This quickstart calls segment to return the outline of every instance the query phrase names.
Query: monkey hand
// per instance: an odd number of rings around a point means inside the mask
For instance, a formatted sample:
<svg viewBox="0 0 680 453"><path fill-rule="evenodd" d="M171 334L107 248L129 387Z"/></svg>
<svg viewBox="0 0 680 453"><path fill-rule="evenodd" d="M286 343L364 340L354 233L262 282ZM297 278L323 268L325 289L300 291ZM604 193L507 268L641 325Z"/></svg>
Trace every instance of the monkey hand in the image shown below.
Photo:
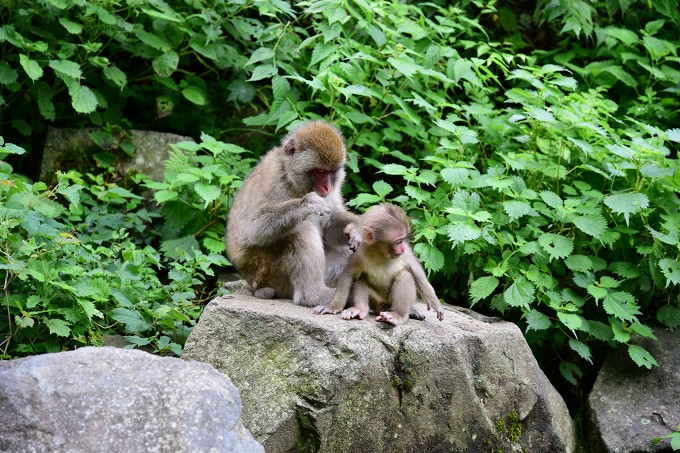
<svg viewBox="0 0 680 453"><path fill-rule="evenodd" d="M348 244L351 251L354 252L358 249L362 242L362 236L360 227L356 223L352 222L346 225L344 230L344 234L348 237Z"/></svg>
<svg viewBox="0 0 680 453"><path fill-rule="evenodd" d="M428 312L433 307L436 313L438 321L442 321L444 317L444 311L439 300L435 299L436 300L427 300L427 306Z"/></svg>
<svg viewBox="0 0 680 453"><path fill-rule="evenodd" d="M323 314L336 314L340 312L340 310L335 310L323 305L320 305L315 308L314 307L313 313L318 315Z"/></svg>
<svg viewBox="0 0 680 453"><path fill-rule="evenodd" d="M302 197L302 204L305 209L310 213L321 216L330 213L332 209L325 201L324 199L315 192L311 192Z"/></svg>

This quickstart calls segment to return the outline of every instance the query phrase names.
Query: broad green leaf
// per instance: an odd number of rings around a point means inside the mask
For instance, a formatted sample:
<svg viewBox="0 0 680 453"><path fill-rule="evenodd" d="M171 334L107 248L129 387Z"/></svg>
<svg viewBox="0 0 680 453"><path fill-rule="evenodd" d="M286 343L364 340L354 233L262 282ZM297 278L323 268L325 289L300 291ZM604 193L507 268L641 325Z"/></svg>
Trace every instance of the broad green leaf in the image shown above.
<svg viewBox="0 0 680 453"><path fill-rule="evenodd" d="M176 199L179 195L179 193L175 191L165 190L160 190L154 194L154 197L157 203L161 204L171 200Z"/></svg>
<svg viewBox="0 0 680 453"><path fill-rule="evenodd" d="M570 313L558 311L557 316L561 323L568 328L573 331L581 329L584 324L584 319L579 315L574 313Z"/></svg>
<svg viewBox="0 0 680 453"><path fill-rule="evenodd" d="M463 184L470 179L470 170L463 168L446 168L441 171L441 176L443 180L450 184L455 188Z"/></svg>
<svg viewBox="0 0 680 453"><path fill-rule="evenodd" d="M620 277L628 279L636 278L640 275L640 271L636 268L636 264L628 262L613 262L608 265L608 269L615 273Z"/></svg>
<svg viewBox="0 0 680 453"><path fill-rule="evenodd" d="M67 337L70 335L71 329L69 326L70 324L64 320L54 318L56 319L47 319L42 322L48 327L50 334L51 334L63 337Z"/></svg>
<svg viewBox="0 0 680 453"><path fill-rule="evenodd" d="M382 166L381 171L389 175L405 175L408 173L408 169L404 166L399 164L386 164Z"/></svg>
<svg viewBox="0 0 680 453"><path fill-rule="evenodd" d="M534 299L535 289L531 283L522 277L516 279L512 285L504 292L504 299L509 306L516 307L529 308Z"/></svg>
<svg viewBox="0 0 680 453"><path fill-rule="evenodd" d="M576 227L583 232L597 239L600 239L607 229L607 223L605 217L598 213L595 213L582 216L576 216L573 218L573 222Z"/></svg>
<svg viewBox="0 0 680 453"><path fill-rule="evenodd" d="M631 337L629 331L625 327L623 323L617 319L613 317L609 319L612 330L614 342L615 341L622 343L628 343Z"/></svg>
<svg viewBox="0 0 680 453"><path fill-rule="evenodd" d="M278 68L270 64L264 64L256 67L253 71L251 77L247 80L251 82L261 80L266 78L270 78L278 74Z"/></svg>
<svg viewBox="0 0 680 453"><path fill-rule="evenodd" d="M680 261L665 258L658 261L659 267L666 278L666 287L668 287L671 283L675 285L680 284Z"/></svg>
<svg viewBox="0 0 680 453"><path fill-rule="evenodd" d="M265 47L260 47L251 54L250 58L244 66L248 66L262 61L268 60L274 57L275 53L273 49Z"/></svg>
<svg viewBox="0 0 680 453"><path fill-rule="evenodd" d="M391 57L387 59L388 63L392 65L396 69L404 75L409 78L417 72L420 66L415 63L411 57L404 55L398 57Z"/></svg>
<svg viewBox="0 0 680 453"><path fill-rule="evenodd" d="M204 210L212 202L220 197L221 193L220 188L216 186L208 184L202 183L197 183L194 187L196 192L204 201Z"/></svg>
<svg viewBox="0 0 680 453"><path fill-rule="evenodd" d="M668 140L676 142L680 142L680 128L672 128L674 129L669 129L665 131L666 135L666 137Z"/></svg>
<svg viewBox="0 0 680 453"><path fill-rule="evenodd" d="M602 70L611 74L617 79L626 85L630 87L635 88L638 84L634 77L629 74L628 72L624 71L622 67L617 65L610 65L602 68Z"/></svg>
<svg viewBox="0 0 680 453"><path fill-rule="evenodd" d="M540 197L545 204L553 208L561 208L563 205L563 201L560 196L551 191L545 190L539 193Z"/></svg>
<svg viewBox="0 0 680 453"><path fill-rule="evenodd" d="M503 202L503 206L504 210L511 220L515 220L520 218L526 215L529 215L535 212L529 203L522 201L512 200Z"/></svg>
<svg viewBox="0 0 680 453"><path fill-rule="evenodd" d="M638 322L631 324L630 329L635 333L643 337L652 339L657 341L657 337L654 334L652 329L647 325Z"/></svg>
<svg viewBox="0 0 680 453"><path fill-rule="evenodd" d="M179 55L174 51L168 51L157 57L153 59L152 64L155 72L161 77L168 77L174 73L177 69L179 62Z"/></svg>
<svg viewBox="0 0 680 453"><path fill-rule="evenodd" d="M428 272L436 272L442 269L444 265L444 255L439 249L428 243L419 243L414 246L414 251L420 259L421 262Z"/></svg>
<svg viewBox="0 0 680 453"><path fill-rule="evenodd" d="M383 198L387 195L393 191L393 189L391 185L382 180L379 180L374 183L372 187L376 194Z"/></svg>
<svg viewBox="0 0 680 453"><path fill-rule="evenodd" d="M527 331L532 330L538 331L547 329L552 326L552 322L547 316L535 309L531 309L526 315Z"/></svg>
<svg viewBox="0 0 680 453"><path fill-rule="evenodd" d="M219 240L211 238L204 238L202 243L205 248L211 252L220 254L224 252L226 248L224 240Z"/></svg>
<svg viewBox="0 0 680 453"><path fill-rule="evenodd" d="M109 316L116 321L124 324L126 332L132 333L145 331L153 327L150 323L146 321L142 315L137 311L126 308L119 307L114 309L109 312Z"/></svg>
<svg viewBox="0 0 680 453"><path fill-rule="evenodd" d="M590 363L592 363L592 355L589 347L585 344L575 339L570 339L569 344L570 348L576 352L579 356Z"/></svg>
<svg viewBox="0 0 680 453"><path fill-rule="evenodd" d="M103 68L103 73L106 79L110 80L112 82L121 89L127 85L127 75L117 67L115 65L111 65Z"/></svg>
<svg viewBox="0 0 680 453"><path fill-rule="evenodd" d="M376 97L376 94L372 90L367 87L363 85L351 85L337 90L345 96L345 100L353 99L355 96Z"/></svg>
<svg viewBox="0 0 680 453"><path fill-rule="evenodd" d="M356 207L366 205L371 205L379 203L382 201L382 198L378 195L366 193L361 193L347 203L347 204L353 207Z"/></svg>
<svg viewBox="0 0 680 453"><path fill-rule="evenodd" d="M346 118L354 124L362 124L369 123L376 124L373 118L359 111L355 110L351 110L343 114Z"/></svg>
<svg viewBox="0 0 680 453"><path fill-rule="evenodd" d="M657 320L666 326L672 331L680 325L680 309L672 305L665 305L659 309L657 313Z"/></svg>
<svg viewBox="0 0 680 453"><path fill-rule="evenodd" d="M621 282L611 277L607 276L602 276L600 279L599 286L603 288L615 288L619 287Z"/></svg>
<svg viewBox="0 0 680 453"><path fill-rule="evenodd" d="M585 272L592 269L592 262L590 258L586 256L582 255L571 255L566 258L564 262L569 269L575 272Z"/></svg>
<svg viewBox="0 0 680 453"><path fill-rule="evenodd" d="M88 319L91 320L94 315L99 318L103 318L103 313L96 308L94 302L80 299L77 299L77 303L82 307Z"/></svg>
<svg viewBox="0 0 680 453"><path fill-rule="evenodd" d="M594 285L590 284L592 285L588 285L587 290L590 295L598 301L603 299L608 293L608 291L604 288Z"/></svg>
<svg viewBox="0 0 680 453"><path fill-rule="evenodd" d="M8 63L4 61L0 61L0 84L7 85L14 83L18 78L18 72L11 67Z"/></svg>
<svg viewBox="0 0 680 453"><path fill-rule="evenodd" d="M73 83L68 86L68 90L71 97L73 109L78 113L87 114L94 112L98 106L98 102L96 96L89 87L81 85L77 83Z"/></svg>
<svg viewBox="0 0 680 453"><path fill-rule="evenodd" d="M80 24L69 20L64 17L60 17L62 18L59 18L59 23L71 34L77 34L75 35L82 33L84 27Z"/></svg>
<svg viewBox="0 0 680 453"><path fill-rule="evenodd" d="M284 77L276 76L272 78L272 91L275 99L285 98L290 95L290 89L291 89L289 81Z"/></svg>
<svg viewBox="0 0 680 453"><path fill-rule="evenodd" d="M473 305L481 300L486 298L492 294L495 290L499 284L499 280L495 277L491 276L485 276L477 279L471 284L469 294L470 300Z"/></svg>
<svg viewBox="0 0 680 453"><path fill-rule="evenodd" d="M75 62L68 60L50 60L49 65L60 77L63 76L70 77L76 79L80 79L82 76L82 72L79 64Z"/></svg>
<svg viewBox="0 0 680 453"><path fill-rule="evenodd" d="M639 40L638 35L634 32L630 30L624 28L620 28L609 26L603 29L606 35L610 36L629 46L636 44Z"/></svg>
<svg viewBox="0 0 680 453"><path fill-rule="evenodd" d="M202 89L194 85L190 85L182 90L182 94L185 98L191 102L196 105L202 106L207 104L207 98L206 94Z"/></svg>
<svg viewBox="0 0 680 453"><path fill-rule="evenodd" d="M316 65L330 56L334 54L339 50L337 45L333 44L324 43L322 44L317 44L314 48L312 52L312 57L309 66L310 68Z"/></svg>
<svg viewBox="0 0 680 453"><path fill-rule="evenodd" d="M52 120L56 119L56 110L52 99L56 93L55 90L46 83L39 81L36 83L37 101L40 112L45 119L53 121Z"/></svg>
<svg viewBox="0 0 680 453"><path fill-rule="evenodd" d="M153 48L161 51L162 52L168 52L172 50L172 46L165 37L159 34L150 33L143 30L139 28L134 29L134 33L140 41Z"/></svg>
<svg viewBox="0 0 680 453"><path fill-rule="evenodd" d="M550 261L557 259L565 258L571 254L574 246L572 240L563 236L551 233L544 233L537 239L542 248L547 252L550 257Z"/></svg>
<svg viewBox="0 0 680 453"><path fill-rule="evenodd" d="M529 109L528 115L542 122L551 123L555 123L556 121L552 113L546 110L538 108L533 108L533 107Z"/></svg>
<svg viewBox="0 0 680 453"><path fill-rule="evenodd" d="M645 349L641 346L637 345L629 345L628 351L629 355L634 362L640 367L645 367L650 370L653 366L658 366L658 364L652 355Z"/></svg>
<svg viewBox="0 0 680 453"><path fill-rule="evenodd" d="M578 366L572 362L568 362L562 361L559 366L560 372L565 379L573 385L575 386L578 384L578 380L583 376L582 372Z"/></svg>
<svg viewBox="0 0 680 453"><path fill-rule="evenodd" d="M454 245L460 244L477 239L481 236L482 230L477 226L470 223L455 223L447 226L447 232L449 239Z"/></svg>
<svg viewBox="0 0 680 453"><path fill-rule="evenodd" d="M482 87L483 85L476 73L472 69L472 64L469 60L463 59L458 59L454 64L453 69L455 82L459 82L462 78L474 85L478 87Z"/></svg>
<svg viewBox="0 0 680 453"><path fill-rule="evenodd" d="M636 315L640 315L639 307L635 302L635 298L629 293L622 291L610 292L603 298L603 307L607 313L623 321L637 321Z"/></svg>
<svg viewBox="0 0 680 453"><path fill-rule="evenodd" d="M587 321L588 327L587 331L590 335L595 338L602 341L611 341L613 338L613 334L611 326L599 321L589 320Z"/></svg>
<svg viewBox="0 0 680 453"><path fill-rule="evenodd" d="M19 54L19 60L20 64L24 70L31 80L35 81L41 78L44 72L42 68L37 61L31 60L28 56L24 54Z"/></svg>
<svg viewBox="0 0 680 453"><path fill-rule="evenodd" d="M672 51L677 49L675 45L669 42L646 34L643 38L643 43L645 47L651 55L653 60L659 60L670 53Z"/></svg>
<svg viewBox="0 0 680 453"><path fill-rule="evenodd" d="M627 225L629 224L629 218L630 214L635 214L649 207L649 198L644 194L636 192L630 192L606 196L603 201L614 213L623 214Z"/></svg>

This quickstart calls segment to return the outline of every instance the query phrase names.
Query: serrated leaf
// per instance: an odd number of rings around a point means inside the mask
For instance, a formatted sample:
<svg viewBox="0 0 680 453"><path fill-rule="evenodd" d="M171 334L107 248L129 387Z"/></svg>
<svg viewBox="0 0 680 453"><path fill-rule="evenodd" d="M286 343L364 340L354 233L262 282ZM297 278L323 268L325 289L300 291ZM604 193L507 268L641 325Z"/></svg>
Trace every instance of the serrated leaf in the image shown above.
<svg viewBox="0 0 680 453"><path fill-rule="evenodd" d="M565 379L573 385L576 386L578 383L578 379L582 378L582 372L578 366L573 363L564 361L560 363L559 368L560 372Z"/></svg>
<svg viewBox="0 0 680 453"><path fill-rule="evenodd" d="M523 278L517 278L514 282L503 294L505 300L508 305L514 307L520 307L528 309L535 298L534 296L535 292L535 288L530 282Z"/></svg>
<svg viewBox="0 0 680 453"><path fill-rule="evenodd" d="M290 89L291 89L289 81L284 77L276 76L272 78L272 92L275 99L281 99L286 97L290 95Z"/></svg>
<svg viewBox="0 0 680 453"><path fill-rule="evenodd" d="M366 205L371 205L382 202L382 198L378 195L365 193L361 193L347 203L347 204L353 207L356 207Z"/></svg>
<svg viewBox="0 0 680 453"><path fill-rule="evenodd" d="M545 204L553 208L561 208L563 205L563 201L561 197L553 192L552 191L544 190L539 193L540 198L542 199Z"/></svg>
<svg viewBox="0 0 680 453"><path fill-rule="evenodd" d="M637 321L636 315L640 314L639 308L637 304L635 304L635 298L629 293L622 291L610 292L603 298L603 309L609 314L623 321Z"/></svg>
<svg viewBox="0 0 680 453"><path fill-rule="evenodd" d="M311 67L316 65L338 51L338 47L333 44L317 44L314 48L309 66Z"/></svg>
<svg viewBox="0 0 680 453"><path fill-rule="evenodd" d="M52 334L63 337L69 337L71 330L68 323L61 319L45 319L44 324L48 327L50 334Z"/></svg>
<svg viewBox="0 0 680 453"><path fill-rule="evenodd" d="M80 79L82 76L82 72L79 64L75 62L68 60L51 60L48 65L60 76L64 76L76 79Z"/></svg>
<svg viewBox="0 0 680 453"><path fill-rule="evenodd" d="M538 241L542 248L547 252L550 257L550 261L557 259L565 258L571 254L574 246L572 240L563 236L551 233L545 233L538 238Z"/></svg>
<svg viewBox="0 0 680 453"><path fill-rule="evenodd" d="M110 80L112 82L121 89L127 85L127 75L117 67L115 65L111 65L103 68L103 73L106 79Z"/></svg>
<svg viewBox="0 0 680 453"><path fill-rule="evenodd" d="M7 85L14 83L18 78L18 72L11 67L8 63L4 61L0 61L0 84Z"/></svg>
<svg viewBox="0 0 680 453"><path fill-rule="evenodd" d="M608 268L620 277L628 279L636 278L640 276L640 271L637 269L635 264L628 262L614 262L609 264Z"/></svg>
<svg viewBox="0 0 680 453"><path fill-rule="evenodd" d="M582 255L571 255L565 259L565 263L567 267L571 270L575 272L585 272L592 269L592 262L590 258L586 256Z"/></svg>
<svg viewBox="0 0 680 453"><path fill-rule="evenodd" d="M439 249L428 243L419 243L414 246L414 251L418 256L425 269L429 272L437 272L443 268L445 259L443 254Z"/></svg>
<svg viewBox="0 0 680 453"><path fill-rule="evenodd" d="M584 233L597 239L601 239L607 228L607 223L605 217L598 213L594 213L583 216L576 216L573 218L573 222L576 227Z"/></svg>
<svg viewBox="0 0 680 453"><path fill-rule="evenodd" d="M114 309L109 312L109 316L116 321L124 324L126 332L133 333L146 331L152 327L150 323L146 321L142 315L138 312L127 308L123 308L119 307Z"/></svg>
<svg viewBox="0 0 680 453"><path fill-rule="evenodd" d="M631 324L630 329L633 332L643 337L652 339L657 341L657 337L654 334L652 328L646 325L638 322Z"/></svg>
<svg viewBox="0 0 680 453"><path fill-rule="evenodd" d="M56 117L56 111L54 103L52 101L53 96L55 95L55 91L47 84L40 81L36 84L37 97L37 101L40 112L46 120L54 120Z"/></svg>
<svg viewBox="0 0 680 453"><path fill-rule="evenodd" d="M584 319L579 315L574 313L570 313L558 311L557 316L561 323L568 328L573 331L581 329L584 324Z"/></svg>
<svg viewBox="0 0 680 453"><path fill-rule="evenodd" d="M152 66L157 74L161 77L168 77L174 73L177 69L179 62L179 55L174 51L168 51L157 57L152 60Z"/></svg>
<svg viewBox="0 0 680 453"><path fill-rule="evenodd" d="M668 287L671 283L675 285L680 284L680 261L665 258L658 261L659 267L661 271L666 278L666 287Z"/></svg>
<svg viewBox="0 0 680 453"><path fill-rule="evenodd" d="M278 68L270 64L264 64L256 67L253 71L251 76L247 81L256 81L272 77L278 74Z"/></svg>
<svg viewBox="0 0 680 453"><path fill-rule="evenodd" d="M224 253L225 249L226 249L224 240L218 240L211 238L204 238L202 242L204 247L209 251L213 253L217 253L219 254Z"/></svg>
<svg viewBox="0 0 680 453"><path fill-rule="evenodd" d="M134 32L138 39L145 44L155 49L159 50L163 52L167 52L172 50L172 45L166 40L164 36L159 35L147 32L137 27Z"/></svg>
<svg viewBox="0 0 680 453"><path fill-rule="evenodd" d="M680 142L680 128L672 128L674 129L669 129L665 131L666 135L666 137L668 140L676 142Z"/></svg>
<svg viewBox="0 0 680 453"><path fill-rule="evenodd" d="M219 187L213 185L202 183L197 183L194 187L196 192L204 201L204 210L212 202L220 197L221 193Z"/></svg>
<svg viewBox="0 0 680 453"><path fill-rule="evenodd" d="M377 194L382 198L383 198L387 195L393 191L393 190L392 186L382 180L379 180L374 183L372 187L376 194Z"/></svg>
<svg viewBox="0 0 680 453"><path fill-rule="evenodd" d="M528 115L540 121L550 123L555 123L556 121L552 113L546 110L538 108L533 108L533 107L529 109Z"/></svg>
<svg viewBox="0 0 680 453"><path fill-rule="evenodd" d="M485 276L477 279L471 284L469 294L470 300L473 305L481 300L486 298L492 294L495 290L499 284L499 280L495 277L491 276Z"/></svg>
<svg viewBox="0 0 680 453"><path fill-rule="evenodd" d="M28 56L24 54L19 54L19 60L20 64L24 70L31 80L36 81L41 78L44 72L42 68L37 61L31 60Z"/></svg>
<svg viewBox="0 0 680 453"><path fill-rule="evenodd" d="M649 206L649 198L644 194L636 192L630 192L628 193L622 193L606 196L603 201L614 213L623 214L627 225L629 224L629 218L630 214L638 213Z"/></svg>
<svg viewBox="0 0 680 453"><path fill-rule="evenodd" d="M672 331L680 325L680 309L671 305L666 305L657 311L657 320L666 326Z"/></svg>
<svg viewBox="0 0 680 453"><path fill-rule="evenodd" d="M203 89L193 85L190 85L182 90L182 95L188 100L192 103L196 105L202 106L207 104L207 98L206 94Z"/></svg>
<svg viewBox="0 0 680 453"><path fill-rule="evenodd" d="M611 316L609 319L612 330L613 336L614 341L621 343L628 343L631 337L629 332L626 329L623 323L619 320Z"/></svg>
<svg viewBox="0 0 680 453"><path fill-rule="evenodd" d="M83 188L83 186L76 184L68 186L57 186L57 193L62 195L72 204L76 207L78 207L80 202L80 193Z"/></svg>
<svg viewBox="0 0 680 453"><path fill-rule="evenodd" d="M265 47L260 47L254 51L248 61L244 66L248 66L262 61L270 59L274 57L275 53L274 49L269 48Z"/></svg>
<svg viewBox="0 0 680 453"><path fill-rule="evenodd" d="M85 300L77 299L77 303L82 307L88 319L91 320L93 316L100 317L98 318L103 318L103 313L96 308L94 302Z"/></svg>
<svg viewBox="0 0 680 453"><path fill-rule="evenodd" d="M570 348L576 352L579 356L590 363L592 363L592 355L589 347L585 344L575 339L570 339L569 344Z"/></svg>
<svg viewBox="0 0 680 453"><path fill-rule="evenodd" d="M348 100L355 96L376 97L376 94L372 90L367 87L363 85L349 85L349 86L342 88L338 90L341 94L345 95L345 99Z"/></svg>
<svg viewBox="0 0 680 453"><path fill-rule="evenodd" d="M587 289L588 293L598 301L603 299L608 293L608 292L605 288L601 288L597 286L590 284L592 285L588 285Z"/></svg>
<svg viewBox="0 0 680 453"><path fill-rule="evenodd" d="M589 320L587 321L588 327L588 333L593 337L599 340L604 341L611 341L613 338L612 328L608 325L599 321Z"/></svg>
<svg viewBox="0 0 680 453"><path fill-rule="evenodd" d="M178 192L167 190L160 190L154 194L154 197L157 203L161 204L166 202L177 198L179 194Z"/></svg>
<svg viewBox="0 0 680 453"><path fill-rule="evenodd" d="M477 226L473 224L467 223L455 223L447 226L447 233L450 241L455 245L469 241L477 239L481 236L481 229Z"/></svg>
<svg viewBox="0 0 680 453"><path fill-rule="evenodd" d="M73 109L78 113L87 114L94 112L98 106L98 102L96 96L89 87L80 85L77 83L69 84L68 90L71 97Z"/></svg>
<svg viewBox="0 0 680 453"><path fill-rule="evenodd" d="M544 314L535 309L531 309L526 316L527 327L527 331L532 330L538 331L547 329L552 326L552 321Z"/></svg>
<svg viewBox="0 0 680 453"><path fill-rule="evenodd" d="M502 203L504 210L511 220L515 220L520 218L526 215L533 213L534 211L529 203L523 201L513 200L509 200Z"/></svg>
<svg viewBox="0 0 680 453"><path fill-rule="evenodd" d="M470 171L465 168L444 168L440 174L443 180L450 184L455 188L463 184L470 179Z"/></svg>
<svg viewBox="0 0 680 453"><path fill-rule="evenodd" d="M417 72L420 67L419 65L415 63L411 57L404 55L397 57L391 57L387 60L389 64L396 69L405 76L409 78Z"/></svg>
<svg viewBox="0 0 680 453"><path fill-rule="evenodd" d="M641 346L637 345L629 345L628 351L630 358L640 367L645 367L650 370L653 366L658 366L658 364L652 355L645 349Z"/></svg>

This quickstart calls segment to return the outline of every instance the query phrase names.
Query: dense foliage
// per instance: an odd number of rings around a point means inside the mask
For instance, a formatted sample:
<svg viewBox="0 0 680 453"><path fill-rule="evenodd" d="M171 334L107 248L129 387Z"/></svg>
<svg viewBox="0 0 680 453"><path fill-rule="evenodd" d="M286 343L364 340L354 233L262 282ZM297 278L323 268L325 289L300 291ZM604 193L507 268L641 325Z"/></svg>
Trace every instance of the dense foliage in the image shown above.
<svg viewBox="0 0 680 453"><path fill-rule="evenodd" d="M635 336L653 337L652 325L680 326L680 167L678 160L680 95L680 15L677 1L538 2L526 11L526 2L411 2L361 0L165 2L161 0L92 1L26 0L0 6L0 135L34 154L45 126L101 126L105 129L152 128L203 136L201 145L182 144L174 150L161 183L139 176L122 181L104 170L62 173L56 186L26 180L4 163L0 182L2 258L6 315L3 354L12 356L99 342L104 333L124 331L132 343L178 352L210 289L206 278L225 265L221 237L231 197L253 161L240 158L246 151L235 142L260 154L286 129L305 119L323 117L340 125L350 148L348 200L357 211L386 200L402 205L413 219L415 248L440 296L447 302L495 313L520 323L537 354L549 352L559 356L562 375L574 384L601 347L625 346L636 365L655 366L654 357L630 340ZM138 194L143 187L154 189L161 214L146 209ZM5 145L1 153L21 153L14 145ZM122 140L123 154L135 152Z"/></svg>

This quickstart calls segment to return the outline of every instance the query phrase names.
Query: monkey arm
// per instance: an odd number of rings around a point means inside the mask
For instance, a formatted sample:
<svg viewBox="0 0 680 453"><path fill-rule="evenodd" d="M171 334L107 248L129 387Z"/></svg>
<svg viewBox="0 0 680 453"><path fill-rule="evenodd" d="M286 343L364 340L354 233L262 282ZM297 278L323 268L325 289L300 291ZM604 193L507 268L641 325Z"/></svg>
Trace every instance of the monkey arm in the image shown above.
<svg viewBox="0 0 680 453"><path fill-rule="evenodd" d="M351 212L350 212L343 209L334 211L324 228L324 244L335 247L345 247L348 243L348 235L350 243L354 240L354 249L355 251L359 244L356 239L357 234L354 234L353 230L347 234L345 231L347 226L350 224L358 225L359 217Z"/></svg>
<svg viewBox="0 0 680 453"><path fill-rule="evenodd" d="M265 245L270 244L283 237L288 235L294 231L298 225L306 219L310 214L323 215L328 214L331 209L318 194L311 192L302 198L292 199L276 204L270 204L260 208L252 218L249 230L249 239L251 243L259 245Z"/></svg>
<svg viewBox="0 0 680 453"><path fill-rule="evenodd" d="M417 291L421 298L426 302L428 311L433 307L439 320L443 320L444 313L443 309L434 289L428 280L423 268L413 254L409 264L410 269L415 281Z"/></svg>
<svg viewBox="0 0 680 453"><path fill-rule="evenodd" d="M349 263L338 280L335 292L330 302L327 306L317 306L314 310L314 314L336 314L343 310L346 304L352 288L353 280L354 282L351 262Z"/></svg>

